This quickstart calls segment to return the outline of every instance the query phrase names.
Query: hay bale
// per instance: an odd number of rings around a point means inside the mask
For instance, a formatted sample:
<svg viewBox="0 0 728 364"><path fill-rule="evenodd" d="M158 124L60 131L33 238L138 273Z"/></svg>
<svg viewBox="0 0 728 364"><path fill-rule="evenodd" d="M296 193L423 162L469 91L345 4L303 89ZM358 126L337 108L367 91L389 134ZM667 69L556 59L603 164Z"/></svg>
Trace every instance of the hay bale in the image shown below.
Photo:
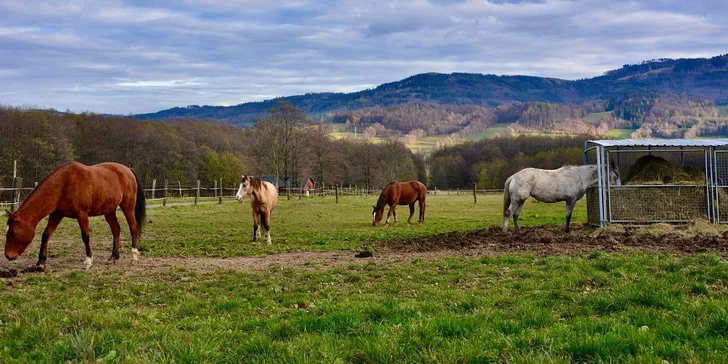
<svg viewBox="0 0 728 364"><path fill-rule="evenodd" d="M623 184L627 185L632 184L644 184L648 185L661 184L704 184L705 175L702 170L692 167L679 168L663 158L652 155L646 155L638 159L629 168L623 177Z"/></svg>
<svg viewBox="0 0 728 364"><path fill-rule="evenodd" d="M698 235L719 236L721 233L716 225L704 219L700 219L696 218L688 222L681 230L685 232L687 236L692 237Z"/></svg>
<svg viewBox="0 0 728 364"><path fill-rule="evenodd" d="M666 223L654 223L656 224L651 224L640 228L635 231L636 235L641 236L649 236L658 237L670 234L674 234L678 233L675 228L671 225Z"/></svg>
<svg viewBox="0 0 728 364"><path fill-rule="evenodd" d="M687 221L697 218L707 218L707 204L705 187L697 186L642 187L641 187L622 186L613 188L610 193L611 201L611 213L614 220L637 222L670 221Z"/></svg>

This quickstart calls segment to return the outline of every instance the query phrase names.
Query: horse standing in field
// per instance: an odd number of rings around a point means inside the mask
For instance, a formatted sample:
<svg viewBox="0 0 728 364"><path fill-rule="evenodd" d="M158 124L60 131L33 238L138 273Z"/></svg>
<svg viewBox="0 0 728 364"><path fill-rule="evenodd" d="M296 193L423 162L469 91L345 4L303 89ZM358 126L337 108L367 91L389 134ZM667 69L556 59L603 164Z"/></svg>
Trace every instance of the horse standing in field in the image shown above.
<svg viewBox="0 0 728 364"><path fill-rule="evenodd" d="M278 192L276 188L272 183L263 181L256 177L242 175L239 189L235 197L238 201L242 201L249 193L251 203L254 225L254 229L252 241L255 242L260 236L259 226L262 224L266 231L267 239L267 243L271 245L270 226L270 222L271 214L278 202Z"/></svg>
<svg viewBox="0 0 728 364"><path fill-rule="evenodd" d="M143 189L134 171L126 166L115 163L104 163L88 166L75 162L69 162L58 168L45 178L27 198L15 214L7 210L8 224L6 235L5 256L10 261L16 260L24 251L34 238L36 226L45 216L49 216L46 228L43 233L37 266L44 270L47 257L47 246L51 236L63 218L75 218L78 222L86 251L85 269L90 268L93 262L89 233L89 217L104 215L111 229L113 237L113 247L110 261L119 260L119 242L120 226L116 214L117 207L120 207L128 223L132 239L132 259L137 262L139 255L138 249L139 233L144 222L146 212Z"/></svg>
<svg viewBox="0 0 728 364"><path fill-rule="evenodd" d="M380 195L376 205L373 208L373 226L377 226L383 217L383 211L386 204L390 206L385 222L385 226L387 224L391 215L394 215L394 224L398 223L395 209L397 205L409 205L410 214L407 222L409 225L415 210L414 203L419 201L419 224L424 223L425 211L425 203L427 192L425 185L418 181L410 181L408 182L390 182L384 189Z"/></svg>
<svg viewBox="0 0 728 364"><path fill-rule="evenodd" d="M512 175L506 180L504 188L504 200L503 207L504 215L503 232L507 231L509 218L513 217L516 232L519 231L518 219L522 207L527 198L533 196L538 201L550 203L564 201L566 202L566 215L565 232L569 232L572 213L577 201L583 197L588 187L597 182L598 172L596 165L586 165L582 166L565 166L555 170L546 170L534 168L526 168ZM610 186L621 186L620 173L612 161L610 165Z"/></svg>
<svg viewBox="0 0 728 364"><path fill-rule="evenodd" d="M301 194L307 196L305 197L309 197L312 191L315 191L315 179L314 181L312 177L309 177L304 186L303 186L301 190Z"/></svg>

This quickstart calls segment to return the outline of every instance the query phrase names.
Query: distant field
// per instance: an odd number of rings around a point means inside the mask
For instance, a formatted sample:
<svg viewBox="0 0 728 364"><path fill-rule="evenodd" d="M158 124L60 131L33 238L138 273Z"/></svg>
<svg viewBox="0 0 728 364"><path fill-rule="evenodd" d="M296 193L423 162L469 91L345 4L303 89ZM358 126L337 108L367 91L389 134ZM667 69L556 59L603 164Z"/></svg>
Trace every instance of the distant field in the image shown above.
<svg viewBox="0 0 728 364"><path fill-rule="evenodd" d="M723 105L718 107L720 116L728 116L728 105Z"/></svg>
<svg viewBox="0 0 728 364"><path fill-rule="evenodd" d="M628 139L631 135L637 129L615 129L608 131L604 136L608 138L624 139Z"/></svg>
<svg viewBox="0 0 728 364"><path fill-rule="evenodd" d="M594 113L590 113L585 116L584 119L588 122L593 124L597 124L601 121L604 116L607 116L611 114L611 113L612 112L608 111L606 112Z"/></svg>
<svg viewBox="0 0 728 364"><path fill-rule="evenodd" d="M465 140L470 141L479 141L485 139L489 139L494 137L498 134L504 132L509 124L505 123L501 124L496 124L488 128L482 132L470 136Z"/></svg>

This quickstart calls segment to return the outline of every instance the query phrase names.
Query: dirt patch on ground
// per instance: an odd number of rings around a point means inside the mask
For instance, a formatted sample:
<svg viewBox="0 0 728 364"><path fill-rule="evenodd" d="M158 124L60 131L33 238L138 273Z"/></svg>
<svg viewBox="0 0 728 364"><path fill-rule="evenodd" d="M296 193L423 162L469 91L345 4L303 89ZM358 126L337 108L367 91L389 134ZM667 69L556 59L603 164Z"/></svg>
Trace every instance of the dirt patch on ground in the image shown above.
<svg viewBox="0 0 728 364"><path fill-rule="evenodd" d="M560 226L545 226L544 227L522 228L518 235L513 230L503 233L499 227L471 232L456 232L441 234L433 237L394 241L389 244L389 249L400 252L421 252L446 250L455 251L475 251L487 254L509 252L528 252L538 256L584 254L599 250L607 252L615 252L627 250L637 250L653 252L662 252L678 255L705 253L713 253L725 256L728 255L728 234L720 235L714 232L691 234L682 230L671 229L658 232L640 227L622 227L611 229L576 228L570 233L563 232Z"/></svg>
<svg viewBox="0 0 728 364"><path fill-rule="evenodd" d="M110 263L104 260L111 253L102 249L95 249L95 262L89 271L100 273L120 270L126 274L174 269L189 270L204 273L219 270L261 271L277 268L286 268L303 270L324 269L368 262L385 263L407 262L413 259L436 259L451 256L475 257L508 253L530 253L537 256L558 255L583 255L598 250L609 252L632 250L667 253L677 255L712 253L728 257L728 232L722 234L712 231L695 233L690 227L680 230L668 226L661 229L616 226L605 229L594 229L577 225L570 233L565 233L557 226L523 228L518 235L512 230L505 233L498 228L487 229L470 232L451 232L425 238L405 239L386 242L377 242L371 255L360 251L296 252L268 255L224 258L206 257L141 257L140 262L132 262L129 254L122 253L120 261ZM0 278L10 278L35 272L35 257L32 253L18 262L0 261ZM49 256L47 268L48 273L61 273L83 269L83 255Z"/></svg>

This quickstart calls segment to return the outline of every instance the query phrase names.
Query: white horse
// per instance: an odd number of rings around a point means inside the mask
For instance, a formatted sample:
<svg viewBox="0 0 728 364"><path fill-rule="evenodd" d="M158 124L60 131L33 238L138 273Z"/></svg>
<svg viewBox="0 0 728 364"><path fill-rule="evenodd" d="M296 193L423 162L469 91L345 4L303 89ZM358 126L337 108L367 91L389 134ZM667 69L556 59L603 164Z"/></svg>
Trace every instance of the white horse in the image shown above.
<svg viewBox="0 0 728 364"><path fill-rule="evenodd" d="M254 229L252 241L255 242L260 236L259 226L262 224L266 231L267 239L267 243L271 245L270 226L270 220L272 211L278 203L278 192L276 188L272 183L260 180L259 178L252 176L241 176L241 181L239 189L235 197L238 201L242 201L246 195L250 195L253 219L254 219Z"/></svg>
<svg viewBox="0 0 728 364"><path fill-rule="evenodd" d="M569 232L572 213L577 201L583 197L588 187L597 182L598 170L596 165L585 165L583 166L565 166L555 170L546 170L534 168L526 168L512 175L506 180L504 188L504 202L503 207L504 215L503 232L507 231L509 218L513 217L516 232L519 231L518 219L522 207L527 198L533 196L538 201L550 203L566 201L566 217L565 232ZM610 165L610 186L621 186L620 173L612 161Z"/></svg>

